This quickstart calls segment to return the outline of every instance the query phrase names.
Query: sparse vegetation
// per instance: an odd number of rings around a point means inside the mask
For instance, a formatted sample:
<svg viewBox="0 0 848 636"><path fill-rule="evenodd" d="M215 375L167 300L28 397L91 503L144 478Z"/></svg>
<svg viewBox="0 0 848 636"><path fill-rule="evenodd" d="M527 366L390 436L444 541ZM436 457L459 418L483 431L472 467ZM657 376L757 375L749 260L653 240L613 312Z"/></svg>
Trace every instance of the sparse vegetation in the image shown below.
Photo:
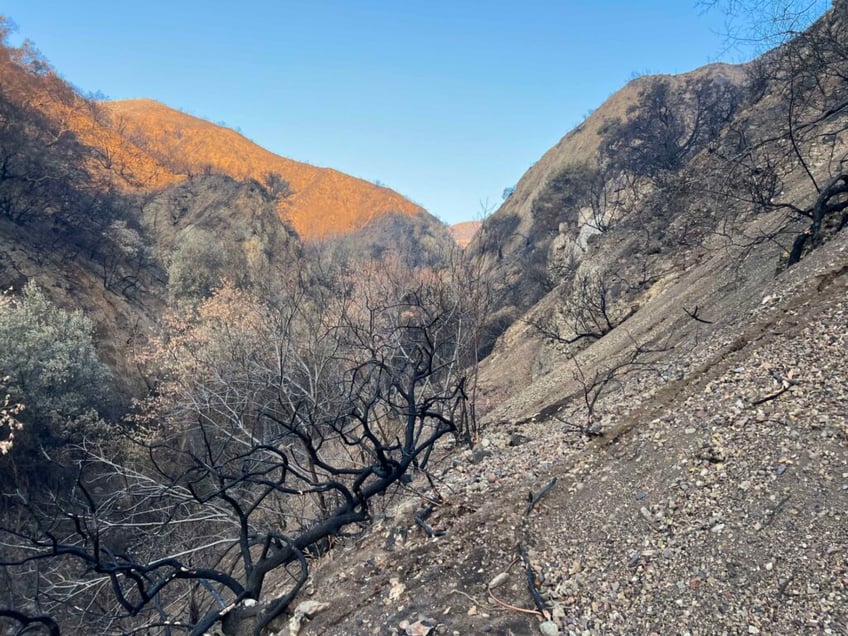
<svg viewBox="0 0 848 636"><path fill-rule="evenodd" d="M386 495L412 470L425 470L435 443L443 436L467 429L466 380L458 361L457 297L445 294L439 279L375 265L354 279L338 280L352 292L348 296L301 285L296 277L279 297L264 299L226 284L197 307L169 322L168 337L149 350L145 361L160 378L156 394L141 405L132 446L141 452L118 459L103 446L87 445L71 486L33 499L6 496L5 507L19 517L15 525L3 527L5 545L14 547L4 566L26 571L41 561L50 564L37 575L51 612L65 612L82 599L108 608L98 620L99 630L116 630L135 614L151 630L177 623L200 635L222 620L227 633L259 632L286 609L308 579L308 558L325 552L333 538L367 523L378 495ZM277 581L292 577L285 589L266 590L266 578L278 569ZM118 493L107 485L121 483Z"/></svg>
<svg viewBox="0 0 848 636"><path fill-rule="evenodd" d="M220 286L222 278L228 275L234 276L243 271L243 264L232 262L238 255L222 251L222 241L205 230L192 229L183 235L173 254L168 271L168 290L171 301L186 301L191 302L201 300L210 296L215 288Z"/></svg>
<svg viewBox="0 0 848 636"><path fill-rule="evenodd" d="M610 121L603 132L604 140L601 163L618 172L625 171L638 177L646 177L662 187L665 174L681 170L693 157L718 137L737 111L741 103L742 89L727 80L708 78L691 80L682 87L672 88L668 79L661 77L652 77L643 80L646 84L639 92L636 103L628 109L627 117L622 121Z"/></svg>
<svg viewBox="0 0 848 636"><path fill-rule="evenodd" d="M713 153L716 167L726 178L712 187L728 199L743 202L760 214L778 211L786 213L790 222L752 238L757 241L776 240L786 234L792 235L791 243L785 245L786 265L796 264L809 249L820 245L826 237L844 228L848 222L848 175L845 168L847 154L840 140L847 128L845 113L848 101L844 86L848 71L848 56L845 24L848 17L845 2L835 1L833 9L802 33L795 30L808 22L817 3L803 4L785 1L768 7L769 11L778 10L781 17L770 24L757 21L760 36L786 42L768 54L768 72L764 75L765 61L751 65L751 81L762 100L771 100L769 126L753 126L745 119L729 126ZM728 11L749 11L749 3L732 3ZM805 223L798 232L798 220Z"/></svg>
<svg viewBox="0 0 848 636"><path fill-rule="evenodd" d="M848 223L848 62L845 0L807 31L794 32L807 10L798 3L732 1L732 10L766 6L783 11L779 48L745 70L716 66L681 77L640 77L611 108L601 107L505 195L500 211L481 200L485 221L468 251L452 250L442 227L383 189L343 186L355 202L310 224L296 215L333 199L303 186L307 172L331 192L332 177L256 153L249 172L230 146L244 141L149 104L110 106L88 102L64 84L32 45L0 51L0 278L23 289L0 300L0 632L263 634L278 630L312 584L333 617L314 629L332 633L367 633L410 628L409 608L439 607L443 622L465 633L535 630L537 617L561 630L656 633L681 627L680 598L700 629L711 619L732 632L845 630L844 487L837 468L845 462L845 228ZM313 239L329 227L360 230L303 244L281 217ZM774 277L779 250L790 270ZM518 570L527 584L502 586Z"/></svg>
<svg viewBox="0 0 848 636"><path fill-rule="evenodd" d="M282 200L289 198L293 193L291 186L278 172L267 172L263 181L265 186L272 198Z"/></svg>
<svg viewBox="0 0 848 636"><path fill-rule="evenodd" d="M115 220L102 233L102 241L97 250L96 257L101 263L103 287L108 290L114 290L126 296L130 295L133 289L138 285L144 269L150 265L153 257L151 249L139 230L129 226L125 220Z"/></svg>
<svg viewBox="0 0 848 636"><path fill-rule="evenodd" d="M548 340L566 345L572 345L584 340L590 341L598 340L624 322L638 310L636 306L624 308L615 306L615 300L626 296L629 286L623 278L611 271L585 273L581 271L568 279L569 287L560 290L564 296L559 305L557 314L551 315L544 321L528 319L528 323Z"/></svg>

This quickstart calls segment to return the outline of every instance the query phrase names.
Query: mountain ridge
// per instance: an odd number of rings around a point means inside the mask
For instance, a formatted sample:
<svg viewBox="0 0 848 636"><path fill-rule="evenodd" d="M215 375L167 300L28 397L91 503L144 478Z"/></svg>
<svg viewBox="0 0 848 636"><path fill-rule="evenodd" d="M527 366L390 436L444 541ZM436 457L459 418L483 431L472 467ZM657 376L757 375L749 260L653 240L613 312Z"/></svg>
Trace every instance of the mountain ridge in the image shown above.
<svg viewBox="0 0 848 636"><path fill-rule="evenodd" d="M423 208L391 190L331 168L318 167L276 154L231 129L174 109L155 100L144 98L103 102L99 105L110 115L109 120L112 130L119 130L141 148L178 173L220 172L237 179L253 179L263 183L269 174L276 174L290 185L291 193L280 201L279 212L305 240L358 231L375 217L390 212L412 216L428 214Z"/></svg>

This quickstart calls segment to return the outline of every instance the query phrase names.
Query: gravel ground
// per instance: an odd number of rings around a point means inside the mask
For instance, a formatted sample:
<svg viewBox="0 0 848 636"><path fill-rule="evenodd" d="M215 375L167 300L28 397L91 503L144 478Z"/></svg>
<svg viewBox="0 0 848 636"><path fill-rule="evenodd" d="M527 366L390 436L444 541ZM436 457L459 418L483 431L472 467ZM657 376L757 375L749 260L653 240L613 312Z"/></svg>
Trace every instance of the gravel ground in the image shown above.
<svg viewBox="0 0 848 636"><path fill-rule="evenodd" d="M310 597L332 605L302 628L300 634L848 634L848 262L848 237L842 235L769 284L735 315L686 335L661 370L629 376L600 404L597 425L604 435L588 438L570 425L578 411L559 394L549 393L550 409L535 413L502 407L476 448L449 455L436 471L441 502L425 520L441 537L427 537L414 519L426 501L414 496L386 509L372 531L317 563ZM555 485L527 512L529 497L555 478ZM521 408L538 405L540 396L524 395ZM528 585L528 572L540 597L535 603Z"/></svg>

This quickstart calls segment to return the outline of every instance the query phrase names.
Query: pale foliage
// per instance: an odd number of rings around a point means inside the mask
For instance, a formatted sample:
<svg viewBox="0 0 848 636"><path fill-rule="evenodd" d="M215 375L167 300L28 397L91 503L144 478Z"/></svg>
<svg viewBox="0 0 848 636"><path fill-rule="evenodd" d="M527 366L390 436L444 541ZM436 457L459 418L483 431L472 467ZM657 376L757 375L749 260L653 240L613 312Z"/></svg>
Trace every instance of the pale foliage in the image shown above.
<svg viewBox="0 0 848 636"><path fill-rule="evenodd" d="M198 229L187 232L173 254L168 271L168 290L171 301L192 301L208 297L213 289L218 286L225 269L225 258L221 250L219 241L207 231Z"/></svg>
<svg viewBox="0 0 848 636"><path fill-rule="evenodd" d="M26 404L25 421L37 427L33 433L64 436L71 433L76 423L96 418L95 410L104 402L111 376L106 367L98 360L92 339L93 326L90 320L79 311L69 312L55 306L35 283L29 282L20 297L14 297L7 292L0 303L0 373L8 376L7 413L15 417L14 404Z"/></svg>
<svg viewBox="0 0 848 636"><path fill-rule="evenodd" d="M24 409L24 405L19 403L14 403L10 395L7 393L0 408L0 455L5 455L10 451L13 445L16 432L23 429L23 425L17 417ZM3 380L8 382L8 377Z"/></svg>

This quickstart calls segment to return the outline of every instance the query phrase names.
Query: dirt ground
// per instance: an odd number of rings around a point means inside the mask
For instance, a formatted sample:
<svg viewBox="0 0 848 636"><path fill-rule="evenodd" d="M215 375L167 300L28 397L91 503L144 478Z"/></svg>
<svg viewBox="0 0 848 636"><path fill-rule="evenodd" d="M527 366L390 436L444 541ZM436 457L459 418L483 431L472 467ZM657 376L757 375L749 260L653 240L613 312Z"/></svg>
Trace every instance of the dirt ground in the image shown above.
<svg viewBox="0 0 848 636"><path fill-rule="evenodd" d="M349 635L430 634L847 634L848 630L848 392L845 377L848 326L848 237L840 236L779 277L749 277L734 286L727 276L701 276L701 288L684 279L667 288L652 313L631 325L630 338L667 326L670 305L684 301L686 293L697 293L721 312L719 321L678 328L676 346L659 373L632 376L609 394L600 408L603 436L590 438L573 430L570 376L564 362L539 376L489 415L491 420L475 450L456 449L433 468L441 499L425 522L442 537L427 537L414 517L435 494L422 478L413 482L420 494L410 492L376 515L377 521L363 536L349 540L314 565L314 579L303 597L331 604L302 627L300 634ZM555 483L528 512L528 499L556 478Z"/></svg>

